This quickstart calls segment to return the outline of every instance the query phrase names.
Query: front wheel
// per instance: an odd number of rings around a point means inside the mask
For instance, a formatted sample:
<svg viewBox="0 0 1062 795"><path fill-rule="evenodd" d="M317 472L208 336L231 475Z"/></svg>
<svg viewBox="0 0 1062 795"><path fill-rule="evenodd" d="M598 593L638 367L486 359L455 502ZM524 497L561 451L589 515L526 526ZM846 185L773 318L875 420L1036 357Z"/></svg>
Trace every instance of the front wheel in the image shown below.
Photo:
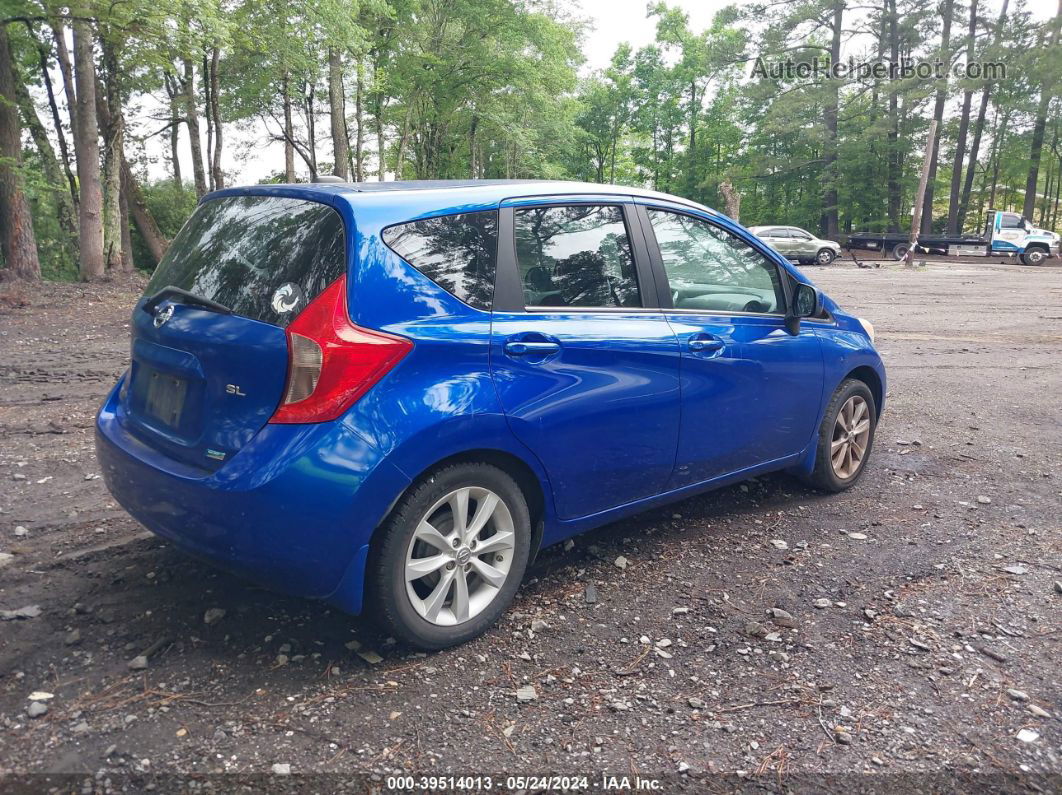
<svg viewBox="0 0 1062 795"><path fill-rule="evenodd" d="M891 253L893 259L898 261L904 259L908 252L910 247L908 243L898 243L892 248Z"/></svg>
<svg viewBox="0 0 1062 795"><path fill-rule="evenodd" d="M1042 264L1047 258L1047 253L1039 248L1033 248L1025 251L1020 257L1020 261L1026 265L1037 266Z"/></svg>
<svg viewBox="0 0 1062 795"><path fill-rule="evenodd" d="M823 248L817 253L816 260L817 263L822 266L827 266L831 264L837 256L834 251L827 248Z"/></svg>
<svg viewBox="0 0 1062 795"><path fill-rule="evenodd" d="M824 491L839 492L851 487L860 477L870 456L877 422L877 411L872 393L865 383L856 379L847 379L838 386L829 403L819 430L815 467L808 480L811 485Z"/></svg>
<svg viewBox="0 0 1062 795"><path fill-rule="evenodd" d="M479 462L444 467L424 478L405 494L381 528L370 559L368 588L376 619L393 635L411 645L426 650L436 650L466 642L485 632L510 604L525 572L530 550L531 526L526 499L513 479L498 468Z"/></svg>

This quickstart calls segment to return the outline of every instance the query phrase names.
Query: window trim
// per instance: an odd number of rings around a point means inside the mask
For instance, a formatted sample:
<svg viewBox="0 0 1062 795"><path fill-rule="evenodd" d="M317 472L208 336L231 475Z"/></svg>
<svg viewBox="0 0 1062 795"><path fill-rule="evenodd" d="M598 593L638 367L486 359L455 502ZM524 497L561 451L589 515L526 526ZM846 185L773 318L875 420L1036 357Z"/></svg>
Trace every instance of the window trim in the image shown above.
<svg viewBox="0 0 1062 795"><path fill-rule="evenodd" d="M388 251L443 291L466 307L479 312L490 313L496 300L498 284L499 258L501 243L502 225L499 207L465 210L457 212L447 212L393 223L381 228L378 233L379 241ZM407 259L387 242L384 237L385 233L391 229L417 223L480 213L496 213L496 244L494 252L495 264L495 276L490 305L483 307L472 305L438 282Z"/></svg>
<svg viewBox="0 0 1062 795"><path fill-rule="evenodd" d="M730 229L701 214L662 204L636 202L636 211L648 243L650 257L657 280L660 305L666 312L693 315L752 317L772 318L781 321L787 316L793 290L792 281L794 277L787 268L782 267L759 240ZM771 313L750 312L735 310L707 310L674 307L670 284L648 212L650 209L687 216L715 227L733 235L760 254L770 264L774 266L782 287L783 303L779 312Z"/></svg>
<svg viewBox="0 0 1062 795"><path fill-rule="evenodd" d="M559 315L575 313L632 313L660 313L656 275L651 265L647 241L639 218L635 215L632 197L617 195L602 196L573 194L542 197L523 197L503 202L499 210L499 241L493 311L542 315ZM515 243L515 211L519 209L535 209L549 207L565 207L574 205L614 206L620 208L632 254L636 281L641 301L640 305L631 307L545 306L525 305L523 284L521 279Z"/></svg>

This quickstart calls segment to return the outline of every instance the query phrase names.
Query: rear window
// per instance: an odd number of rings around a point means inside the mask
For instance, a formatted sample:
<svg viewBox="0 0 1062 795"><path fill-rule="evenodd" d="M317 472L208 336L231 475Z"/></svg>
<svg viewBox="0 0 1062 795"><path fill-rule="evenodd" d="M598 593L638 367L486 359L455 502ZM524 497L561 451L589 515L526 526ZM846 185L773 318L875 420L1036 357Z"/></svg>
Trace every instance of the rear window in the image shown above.
<svg viewBox="0 0 1062 795"><path fill-rule="evenodd" d="M492 309L498 239L498 211L482 211L420 220L389 227L382 232L383 241L408 263L456 297L471 306L486 310Z"/></svg>
<svg viewBox="0 0 1062 795"><path fill-rule="evenodd" d="M176 237L148 283L146 294L150 296L171 285L224 305L237 314L284 327L325 288L344 273L346 261L342 219L334 209L320 203L284 197L236 196L211 200L200 205Z"/></svg>

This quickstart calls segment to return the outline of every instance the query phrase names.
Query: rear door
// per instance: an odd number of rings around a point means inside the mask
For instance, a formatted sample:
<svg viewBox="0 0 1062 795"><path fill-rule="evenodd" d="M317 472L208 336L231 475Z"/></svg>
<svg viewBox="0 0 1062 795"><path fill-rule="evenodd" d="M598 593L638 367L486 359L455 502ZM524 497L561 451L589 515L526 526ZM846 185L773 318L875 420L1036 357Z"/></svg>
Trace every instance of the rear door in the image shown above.
<svg viewBox="0 0 1062 795"><path fill-rule="evenodd" d="M661 492L668 481L674 464L679 424L678 342L661 311L639 227L632 214L629 198L574 197L516 200L504 203L501 211L498 277L492 322L491 371L512 432L539 458L548 475L559 515L565 519L582 517Z"/></svg>
<svg viewBox="0 0 1062 795"><path fill-rule="evenodd" d="M346 271L343 223L336 211L324 204L287 197L239 195L213 199L201 204L174 240L133 313L130 376L122 395L122 423L143 440L183 463L211 471L230 458L268 421L282 399L286 381L288 355L285 327L316 296Z"/></svg>
<svg viewBox="0 0 1062 795"><path fill-rule="evenodd" d="M792 235L788 229L784 228L775 228L772 232L770 239L768 241L779 253L788 258L792 258L796 256L794 249L794 241Z"/></svg>

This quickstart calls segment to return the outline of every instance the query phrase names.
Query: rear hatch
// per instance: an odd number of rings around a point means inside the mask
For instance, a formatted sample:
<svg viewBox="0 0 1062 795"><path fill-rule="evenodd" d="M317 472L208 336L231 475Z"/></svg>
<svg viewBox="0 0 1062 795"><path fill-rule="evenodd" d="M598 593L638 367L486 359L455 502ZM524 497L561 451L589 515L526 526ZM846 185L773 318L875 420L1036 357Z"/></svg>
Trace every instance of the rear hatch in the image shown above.
<svg viewBox="0 0 1062 795"><path fill-rule="evenodd" d="M144 441L185 464L212 472L248 442L270 419L284 395L289 361L285 329L306 305L346 271L343 222L335 210L324 204L300 199L271 196L229 196L203 202L182 229L159 264L132 316L131 374L121 395L124 425Z"/></svg>

